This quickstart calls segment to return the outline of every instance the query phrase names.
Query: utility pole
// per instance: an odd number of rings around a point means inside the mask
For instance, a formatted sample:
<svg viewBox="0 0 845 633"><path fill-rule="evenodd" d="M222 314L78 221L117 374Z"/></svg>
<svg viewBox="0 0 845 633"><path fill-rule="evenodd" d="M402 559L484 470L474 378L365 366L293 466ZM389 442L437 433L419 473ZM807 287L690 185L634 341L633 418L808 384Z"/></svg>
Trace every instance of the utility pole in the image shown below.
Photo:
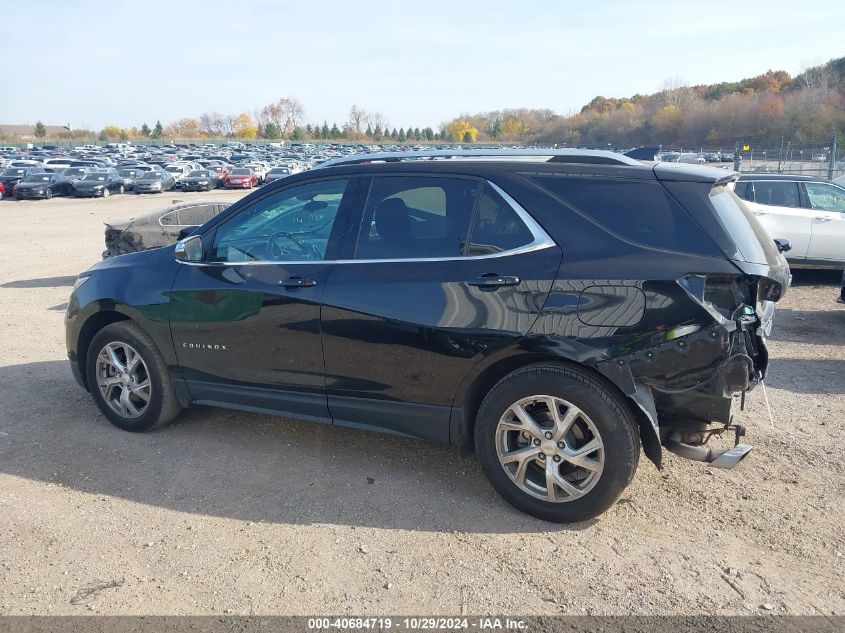
<svg viewBox="0 0 845 633"><path fill-rule="evenodd" d="M834 131L831 148L829 160L828 177L829 181L833 179L835 170L837 149L837 141L836 134Z"/></svg>
<svg viewBox="0 0 845 633"><path fill-rule="evenodd" d="M734 165L733 167L734 171L739 172L741 164L740 145L739 143L736 143L734 153Z"/></svg>
<svg viewBox="0 0 845 633"><path fill-rule="evenodd" d="M782 134L778 161L778 170L777 168L778 173L782 173L782 166L784 155L784 137Z"/></svg>

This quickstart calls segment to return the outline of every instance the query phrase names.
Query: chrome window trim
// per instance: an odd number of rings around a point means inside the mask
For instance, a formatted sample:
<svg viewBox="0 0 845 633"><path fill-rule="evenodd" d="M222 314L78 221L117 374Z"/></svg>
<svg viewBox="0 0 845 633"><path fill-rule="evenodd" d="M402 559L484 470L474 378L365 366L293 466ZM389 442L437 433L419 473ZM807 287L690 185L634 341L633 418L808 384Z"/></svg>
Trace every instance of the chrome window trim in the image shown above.
<svg viewBox="0 0 845 633"><path fill-rule="evenodd" d="M532 242L517 248L499 252L481 255L419 258L363 259L352 259L288 261L275 261L263 260L240 262L191 262L176 260L180 263L197 266L233 266L266 265L324 264L354 264L422 262L468 261L491 259L523 254L542 250L556 246L555 242L524 208L506 192L493 182L485 180L488 185L513 209L532 234L533 238ZM177 242L177 249L181 242Z"/></svg>

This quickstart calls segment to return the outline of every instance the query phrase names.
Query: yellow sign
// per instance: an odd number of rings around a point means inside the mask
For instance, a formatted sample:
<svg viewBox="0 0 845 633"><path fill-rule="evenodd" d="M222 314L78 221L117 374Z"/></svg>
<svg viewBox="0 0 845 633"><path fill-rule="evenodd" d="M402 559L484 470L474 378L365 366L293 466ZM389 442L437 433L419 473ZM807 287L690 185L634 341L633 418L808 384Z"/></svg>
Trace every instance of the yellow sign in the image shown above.
<svg viewBox="0 0 845 633"><path fill-rule="evenodd" d="M750 149L750 145L743 145L742 150L745 151L749 151Z"/></svg>

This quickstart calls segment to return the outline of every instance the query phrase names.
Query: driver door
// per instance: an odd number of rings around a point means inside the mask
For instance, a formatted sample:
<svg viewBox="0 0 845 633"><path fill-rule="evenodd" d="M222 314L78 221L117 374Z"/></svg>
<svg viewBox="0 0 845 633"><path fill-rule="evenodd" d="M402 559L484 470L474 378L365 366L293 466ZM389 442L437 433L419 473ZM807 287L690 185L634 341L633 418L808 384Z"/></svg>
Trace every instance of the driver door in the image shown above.
<svg viewBox="0 0 845 633"><path fill-rule="evenodd" d="M320 304L327 279L336 258L357 180L348 178L333 178L296 183L258 198L212 230L202 262L182 265L170 294L171 330L180 371L195 402L221 405L230 404L326 421L330 420L325 393L325 370L321 343Z"/></svg>

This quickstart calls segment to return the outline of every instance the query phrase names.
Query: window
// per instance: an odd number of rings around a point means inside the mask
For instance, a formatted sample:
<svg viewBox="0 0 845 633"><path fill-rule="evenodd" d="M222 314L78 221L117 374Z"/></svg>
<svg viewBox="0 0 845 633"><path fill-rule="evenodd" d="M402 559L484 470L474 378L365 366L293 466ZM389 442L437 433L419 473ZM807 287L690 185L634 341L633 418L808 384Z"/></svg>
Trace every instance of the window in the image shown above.
<svg viewBox="0 0 845 633"><path fill-rule="evenodd" d="M443 257L457 257L462 255L470 219L482 184L475 180L433 177L403 177L384 176L374 178L364 211L362 224L357 241L356 259L409 259Z"/></svg>
<svg viewBox="0 0 845 633"><path fill-rule="evenodd" d="M754 195L753 200L760 204L797 208L801 206L800 201L798 186L797 182L781 181L752 181Z"/></svg>
<svg viewBox="0 0 845 633"><path fill-rule="evenodd" d="M737 196L745 200L753 200L753 189L750 182L744 181L739 181L735 183L734 190Z"/></svg>
<svg viewBox="0 0 845 633"><path fill-rule="evenodd" d="M209 261L241 262L254 261L275 261L282 262L305 261L317 261L325 259L328 242L340 204L349 181L340 179L308 183L277 192L252 204L227 221L217 230Z"/></svg>
<svg viewBox="0 0 845 633"><path fill-rule="evenodd" d="M845 189L830 184L806 182L805 185L809 199L811 208L830 211L845 212Z"/></svg>
<svg viewBox="0 0 845 633"><path fill-rule="evenodd" d="M706 254L712 254L714 248L712 241L684 210L667 193L659 183L637 180L562 177L539 175L533 177L534 181L556 195L605 228L620 237L646 246Z"/></svg>
<svg viewBox="0 0 845 633"><path fill-rule="evenodd" d="M467 254L471 256L490 254L511 250L530 244L535 239L513 208L496 193L490 186L486 185L481 196L472 226Z"/></svg>

